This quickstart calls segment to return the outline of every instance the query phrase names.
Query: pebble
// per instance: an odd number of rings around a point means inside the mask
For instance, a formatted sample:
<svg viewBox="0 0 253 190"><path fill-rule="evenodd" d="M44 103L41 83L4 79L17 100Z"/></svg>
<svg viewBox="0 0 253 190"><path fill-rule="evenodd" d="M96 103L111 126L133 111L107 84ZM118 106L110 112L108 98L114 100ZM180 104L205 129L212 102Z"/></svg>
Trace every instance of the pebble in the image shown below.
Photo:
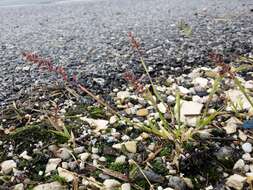
<svg viewBox="0 0 253 190"><path fill-rule="evenodd" d="M243 151L247 153L251 153L252 151L252 145L249 143L244 143L242 146Z"/></svg>
<svg viewBox="0 0 253 190"><path fill-rule="evenodd" d="M234 165L233 169L236 170L238 170L243 171L244 169L245 163L243 159L239 159Z"/></svg>
<svg viewBox="0 0 253 190"><path fill-rule="evenodd" d="M10 174L14 168L18 167L17 166L16 162L13 160L8 160L4 161L0 164L1 168L1 172L5 174Z"/></svg>
<svg viewBox="0 0 253 190"><path fill-rule="evenodd" d="M119 91L117 94L117 98L121 100L122 101L123 101L130 96L130 93L127 91Z"/></svg>
<svg viewBox="0 0 253 190"><path fill-rule="evenodd" d="M198 117L189 117L186 115L192 115L196 116L201 114L201 111L203 107L203 104L191 101L182 101L181 107L180 118L181 122L182 122L189 125L190 126L196 126L197 118Z"/></svg>
<svg viewBox="0 0 253 190"><path fill-rule="evenodd" d="M27 156L27 151L25 151L19 155L20 157L26 160L32 160L32 157L28 155Z"/></svg>
<svg viewBox="0 0 253 190"><path fill-rule="evenodd" d="M73 181L75 177L74 173L71 172L67 170L60 167L58 167L58 170L57 168L59 176L64 178L67 182L72 182Z"/></svg>
<svg viewBox="0 0 253 190"><path fill-rule="evenodd" d="M70 150L69 150L66 148L60 148L60 149L56 151L56 157L63 159L61 160L66 160L70 158L71 157Z"/></svg>
<svg viewBox="0 0 253 190"><path fill-rule="evenodd" d="M236 190L241 190L243 188L244 184L245 180L246 182L246 177L240 176L242 175L234 174L232 175L231 176L227 178L226 183L227 186L235 189Z"/></svg>
<svg viewBox="0 0 253 190"><path fill-rule="evenodd" d="M186 184L182 178L175 176L169 176L168 181L168 186L169 186L175 189L180 190L186 190L187 188Z"/></svg>
<svg viewBox="0 0 253 190"><path fill-rule="evenodd" d="M67 187L62 185L58 182L54 181L56 182L47 183L38 185L33 188L33 190L67 190Z"/></svg>
<svg viewBox="0 0 253 190"><path fill-rule="evenodd" d="M126 156L124 155L120 155L122 156L118 156L115 160L115 163L119 163L122 164L126 162Z"/></svg>
<svg viewBox="0 0 253 190"><path fill-rule="evenodd" d="M24 190L24 186L21 182L20 184L15 185L13 189L11 190Z"/></svg>
<svg viewBox="0 0 253 190"><path fill-rule="evenodd" d="M142 109L137 110L136 115L139 116L144 117L148 115L149 113L149 112L146 108L142 108Z"/></svg>
<svg viewBox="0 0 253 190"><path fill-rule="evenodd" d="M239 138L243 141L246 141L248 137L247 136L243 131L239 130L239 136L238 134Z"/></svg>
<svg viewBox="0 0 253 190"><path fill-rule="evenodd" d="M74 153L79 154L83 152L84 152L85 148L84 146L79 146L81 147L77 147L73 149Z"/></svg>
<svg viewBox="0 0 253 190"><path fill-rule="evenodd" d="M103 183L106 189L109 190L115 189L121 185L122 184L118 181L114 179L106 179Z"/></svg>
<svg viewBox="0 0 253 190"><path fill-rule="evenodd" d="M137 142L135 141L129 141L125 143L124 144L127 151L132 153L136 153L137 149Z"/></svg>
<svg viewBox="0 0 253 190"><path fill-rule="evenodd" d="M49 159L47 164L46 167L45 172L46 174L52 171L54 171L62 160L61 158L51 158L53 159Z"/></svg>
<svg viewBox="0 0 253 190"><path fill-rule="evenodd" d="M161 102L162 103L157 104L157 107L160 112L164 114L165 112L166 114L167 109L165 104Z"/></svg>
<svg viewBox="0 0 253 190"><path fill-rule="evenodd" d="M129 183L125 183L121 185L121 190L131 190L131 185Z"/></svg>

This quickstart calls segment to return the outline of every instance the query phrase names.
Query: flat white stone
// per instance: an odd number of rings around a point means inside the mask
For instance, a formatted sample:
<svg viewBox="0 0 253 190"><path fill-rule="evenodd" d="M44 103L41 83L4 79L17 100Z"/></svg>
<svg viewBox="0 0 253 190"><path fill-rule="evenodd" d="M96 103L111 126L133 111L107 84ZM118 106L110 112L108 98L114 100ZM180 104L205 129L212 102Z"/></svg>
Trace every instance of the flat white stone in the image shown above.
<svg viewBox="0 0 253 190"><path fill-rule="evenodd" d="M234 174L227 178L226 183L226 185L237 190L241 190L243 187L245 180L246 182L246 177L240 176L242 175Z"/></svg>
<svg viewBox="0 0 253 190"><path fill-rule="evenodd" d="M83 117L80 118L80 119L87 122L89 125L95 127L95 131L100 132L98 131L104 130L108 128L108 125L109 121L101 119L95 119Z"/></svg>
<svg viewBox="0 0 253 190"><path fill-rule="evenodd" d="M193 84L197 86L198 85L204 88L207 87L208 83L208 79L200 77L195 78L193 81L195 83Z"/></svg>
<svg viewBox="0 0 253 190"><path fill-rule="evenodd" d="M136 153L137 149L137 142L135 141L129 141L123 144L125 145L127 151L132 153Z"/></svg>
<svg viewBox="0 0 253 190"><path fill-rule="evenodd" d="M121 183L114 179L106 179L103 183L105 187L107 190L111 190L116 188L120 186L121 184Z"/></svg>
<svg viewBox="0 0 253 190"><path fill-rule="evenodd" d="M33 190L67 190L66 186L62 186L59 182L53 182L51 183L41 184L34 187Z"/></svg>
<svg viewBox="0 0 253 190"><path fill-rule="evenodd" d="M203 107L203 104L191 101L183 101L181 105L180 116L180 121L190 126L195 126L199 115L201 114L201 111Z"/></svg>
<svg viewBox="0 0 253 190"><path fill-rule="evenodd" d="M48 162L46 166L45 172L46 174L52 171L56 170L57 166L59 165L62 160L61 158L51 158L53 159L49 159Z"/></svg>
<svg viewBox="0 0 253 190"><path fill-rule="evenodd" d="M5 173L3 174L8 174L12 172L14 168L18 167L17 166L16 162L13 160L8 160L4 161L0 164L1 168L1 172Z"/></svg>
<svg viewBox="0 0 253 190"><path fill-rule="evenodd" d="M242 145L242 149L245 151L243 152L250 153L252 152L252 145L249 143L245 143Z"/></svg>
<svg viewBox="0 0 253 190"><path fill-rule="evenodd" d="M64 178L67 182L69 182L73 181L75 177L74 173L71 172L67 170L60 167L58 167L58 170L57 168L59 176Z"/></svg>
<svg viewBox="0 0 253 190"><path fill-rule="evenodd" d="M243 109L249 110L251 107L250 103L248 101L241 91L232 89L227 91L226 90L226 95L234 105L237 105L237 108L239 111ZM231 106L229 106L225 109L229 111L233 110Z"/></svg>

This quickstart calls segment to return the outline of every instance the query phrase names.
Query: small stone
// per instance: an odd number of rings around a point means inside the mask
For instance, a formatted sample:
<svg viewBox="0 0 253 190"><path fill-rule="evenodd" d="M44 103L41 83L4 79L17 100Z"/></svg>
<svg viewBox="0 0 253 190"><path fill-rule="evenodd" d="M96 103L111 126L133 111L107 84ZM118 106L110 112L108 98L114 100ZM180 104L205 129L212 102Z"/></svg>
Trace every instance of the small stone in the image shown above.
<svg viewBox="0 0 253 190"><path fill-rule="evenodd" d="M239 130L239 137L242 141L246 141L248 137L247 136L243 131Z"/></svg>
<svg viewBox="0 0 253 190"><path fill-rule="evenodd" d="M117 116L113 115L115 116L112 116L110 117L109 122L111 124L113 124L117 122Z"/></svg>
<svg viewBox="0 0 253 190"><path fill-rule="evenodd" d="M163 104L162 102L158 104L157 107L160 112L164 114L165 112L166 114L167 109L164 103Z"/></svg>
<svg viewBox="0 0 253 190"><path fill-rule="evenodd" d="M121 100L122 101L123 101L130 96L130 93L127 91L119 91L117 94L117 98Z"/></svg>
<svg viewBox="0 0 253 190"><path fill-rule="evenodd" d="M246 182L246 177L240 176L242 175L235 174L227 178L226 183L227 186L233 188L237 190L241 190L243 188L244 184L245 180Z"/></svg>
<svg viewBox="0 0 253 190"><path fill-rule="evenodd" d="M242 124L242 122L236 118L234 117L230 118L230 119L226 121L226 126L223 128L225 129L227 134L232 134L236 132L237 128L241 126Z"/></svg>
<svg viewBox="0 0 253 190"><path fill-rule="evenodd" d="M81 147L77 147L73 149L74 153L78 154L82 153L85 149L85 147L83 146L79 146Z"/></svg>
<svg viewBox="0 0 253 190"><path fill-rule="evenodd" d="M175 101L175 97L171 95L170 94L167 98L167 103L169 104L173 104Z"/></svg>
<svg viewBox="0 0 253 190"><path fill-rule="evenodd" d="M199 86L198 85L204 88L206 88L208 84L208 79L200 77L198 77L193 80L195 81L193 81L195 86Z"/></svg>
<svg viewBox="0 0 253 190"><path fill-rule="evenodd" d="M5 161L4 161L0 164L1 168L1 172L3 172L5 174L10 174L14 168L18 167L17 166L16 162L13 160L7 160Z"/></svg>
<svg viewBox="0 0 253 190"><path fill-rule="evenodd" d="M194 187L194 186L191 179L189 178L183 178L183 179L186 184L188 188L193 189Z"/></svg>
<svg viewBox="0 0 253 190"><path fill-rule="evenodd" d="M145 108L137 110L136 115L139 116L144 117L148 115L149 113L147 109Z"/></svg>
<svg viewBox="0 0 253 190"><path fill-rule="evenodd" d="M120 156L115 159L115 163L119 163L122 164L126 162L126 156L122 155Z"/></svg>
<svg viewBox="0 0 253 190"><path fill-rule="evenodd" d="M119 150L123 149L122 148L122 144L120 143L116 144L114 144L113 143L112 148Z"/></svg>
<svg viewBox="0 0 253 190"><path fill-rule="evenodd" d="M234 165L233 169L236 170L238 170L243 171L244 169L245 163L243 159L239 159Z"/></svg>
<svg viewBox="0 0 253 190"><path fill-rule="evenodd" d="M243 152L250 153L252 152L252 145L249 143L245 143L242 145L242 149L245 151Z"/></svg>
<svg viewBox="0 0 253 190"><path fill-rule="evenodd" d="M116 188L120 186L121 184L121 183L114 179L106 179L103 183L105 187L107 190L111 190Z"/></svg>
<svg viewBox="0 0 253 190"><path fill-rule="evenodd" d="M169 186L175 189L180 190L185 190L187 189L186 184L182 178L175 176L169 176L169 177L168 181L169 179L168 186Z"/></svg>
<svg viewBox="0 0 253 190"><path fill-rule="evenodd" d="M108 125L109 121L101 119L93 119L84 117L80 117L81 120L85 121L91 126L95 127L95 132L100 132L98 131L104 130L108 128Z"/></svg>
<svg viewBox="0 0 253 190"><path fill-rule="evenodd" d="M100 156L98 160L101 162L106 162L107 160L103 155L101 158Z"/></svg>
<svg viewBox="0 0 253 190"><path fill-rule="evenodd" d="M243 109L248 110L249 110L251 106L247 99L241 91L232 89L226 92L226 97L227 95L228 99L230 99L233 104L237 105L241 105L243 106L238 106L238 111L245 110ZM230 106L229 106L225 109L228 111L232 111L234 109Z"/></svg>
<svg viewBox="0 0 253 190"><path fill-rule="evenodd" d="M47 164L46 167L45 173L47 174L48 173L52 171L56 170L57 167L62 160L61 158L51 158L53 159L49 159Z"/></svg>
<svg viewBox="0 0 253 190"><path fill-rule="evenodd" d="M249 153L246 153L242 155L242 158L246 161L252 161L253 159Z"/></svg>
<svg viewBox="0 0 253 190"><path fill-rule="evenodd" d="M28 155L27 156L27 151L25 151L18 156L26 160L32 160L32 157Z"/></svg>
<svg viewBox="0 0 253 190"><path fill-rule="evenodd" d="M92 152L93 154L97 154L99 151L99 149L95 147L92 147Z"/></svg>
<svg viewBox="0 0 253 190"><path fill-rule="evenodd" d="M129 141L123 144L125 145L127 151L132 153L136 153L137 149L137 142L135 141Z"/></svg>
<svg viewBox="0 0 253 190"><path fill-rule="evenodd" d="M21 182L20 184L15 185L13 189L14 190L24 190L24 186Z"/></svg>
<svg viewBox="0 0 253 190"><path fill-rule="evenodd" d="M67 182L69 182L73 181L75 177L74 173L71 172L67 170L60 167L58 167L58 170L57 168L59 176L64 178Z"/></svg>
<svg viewBox="0 0 253 190"><path fill-rule="evenodd" d="M60 148L60 149L56 151L56 157L60 158L64 160L66 160L70 158L71 157L70 150L69 150L66 148Z"/></svg>
<svg viewBox="0 0 253 190"><path fill-rule="evenodd" d="M125 183L121 185L121 190L131 190L131 185L129 183Z"/></svg>
<svg viewBox="0 0 253 190"><path fill-rule="evenodd" d="M197 117L195 117L201 114L202 107L203 109L203 104L191 101L183 101L181 107L180 118L181 122L182 122L190 126L196 126L197 121Z"/></svg>
<svg viewBox="0 0 253 190"><path fill-rule="evenodd" d="M89 157L91 154L86 152L86 153L79 154L79 156L82 161L86 161Z"/></svg>
<svg viewBox="0 0 253 190"><path fill-rule="evenodd" d="M66 186L62 186L60 183L55 181L56 182L54 182L43 184L38 185L33 188L33 190L67 190L67 187Z"/></svg>
<svg viewBox="0 0 253 190"><path fill-rule="evenodd" d="M182 86L178 86L178 88L181 94L182 93L184 95L188 94L189 92L190 94L190 90Z"/></svg>

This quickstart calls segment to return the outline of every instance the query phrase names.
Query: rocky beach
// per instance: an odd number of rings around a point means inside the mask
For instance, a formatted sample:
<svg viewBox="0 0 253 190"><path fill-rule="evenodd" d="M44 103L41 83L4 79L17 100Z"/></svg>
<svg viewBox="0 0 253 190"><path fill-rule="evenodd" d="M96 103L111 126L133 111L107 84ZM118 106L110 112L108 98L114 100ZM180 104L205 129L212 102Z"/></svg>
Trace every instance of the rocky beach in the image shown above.
<svg viewBox="0 0 253 190"><path fill-rule="evenodd" d="M17 190L32 189L61 189L154 190L172 190L203 189L208 190L253 189L253 157L252 152L253 104L251 99L253 92L253 3L246 0L242 1L174 0L170 1L162 0L95 0L79 1L39 1L32 4L28 1L10 4L0 0L0 184L0 189L13 189Z"/></svg>

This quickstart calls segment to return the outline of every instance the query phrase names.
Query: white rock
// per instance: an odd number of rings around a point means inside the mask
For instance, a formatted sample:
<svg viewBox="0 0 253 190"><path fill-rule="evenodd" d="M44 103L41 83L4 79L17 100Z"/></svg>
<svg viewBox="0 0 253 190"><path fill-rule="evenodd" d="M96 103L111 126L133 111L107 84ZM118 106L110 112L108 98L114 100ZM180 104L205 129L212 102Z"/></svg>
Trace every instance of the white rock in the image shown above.
<svg viewBox="0 0 253 190"><path fill-rule="evenodd" d="M247 136L243 131L239 130L239 136L238 134L239 138L243 141L246 141L247 140Z"/></svg>
<svg viewBox="0 0 253 190"><path fill-rule="evenodd" d="M32 160L32 157L28 155L27 156L27 151L25 151L18 156L26 160Z"/></svg>
<svg viewBox="0 0 253 190"><path fill-rule="evenodd" d="M62 147L64 148L60 148L60 149L56 151L56 155L57 157L62 159L65 160L69 159L71 157L70 150L67 150L69 149Z"/></svg>
<svg viewBox="0 0 253 190"><path fill-rule="evenodd" d="M132 153L136 153L137 149L137 142L135 141L129 141L123 144L125 145L127 151Z"/></svg>
<svg viewBox="0 0 253 190"><path fill-rule="evenodd" d="M89 157L91 154L87 152L85 153L79 154L79 156L82 161L86 161Z"/></svg>
<svg viewBox="0 0 253 190"><path fill-rule="evenodd" d="M242 122L236 118L234 117L230 118L227 122L226 120L226 126L223 128L225 129L227 134L232 134L236 132L237 128L238 127L242 125Z"/></svg>
<svg viewBox="0 0 253 190"><path fill-rule="evenodd" d="M4 161L0 164L1 168L1 172L5 174L7 174L11 173L13 169L17 167L17 165L15 161L13 160L7 160L5 161Z"/></svg>
<svg viewBox="0 0 253 190"><path fill-rule="evenodd" d="M62 186L59 182L50 182L52 183L41 184L34 187L33 190L67 190L66 186Z"/></svg>
<svg viewBox="0 0 253 190"><path fill-rule="evenodd" d="M165 114L167 110L166 105L161 102L161 103L158 104L157 107L160 112L164 114L164 112Z"/></svg>
<svg viewBox="0 0 253 190"><path fill-rule="evenodd" d="M99 151L99 149L95 147L92 147L92 152L93 154L97 154Z"/></svg>
<svg viewBox="0 0 253 190"><path fill-rule="evenodd" d="M242 155L242 158L246 161L253 161L253 159L249 153L246 153Z"/></svg>
<svg viewBox="0 0 253 190"><path fill-rule="evenodd" d="M201 111L203 107L203 104L191 101L183 101L181 105L181 111L180 118L181 122L182 122L190 126L195 126L198 118L197 116L201 114Z"/></svg>
<svg viewBox="0 0 253 190"><path fill-rule="evenodd" d="M95 132L100 132L98 131L104 130L108 128L108 123L110 123L106 120L100 119L95 119L83 117L80 117L81 120L85 121L91 126L95 127Z"/></svg>
<svg viewBox="0 0 253 190"><path fill-rule="evenodd" d="M200 77L196 77L198 78L195 78L193 82L194 82L194 85L198 86L198 85L204 88L207 87L208 83L208 79Z"/></svg>
<svg viewBox="0 0 253 190"><path fill-rule="evenodd" d="M252 152L252 145L249 143L245 143L242 145L242 149L245 151L243 152L250 153Z"/></svg>
<svg viewBox="0 0 253 190"><path fill-rule="evenodd" d="M106 162L107 161L106 157L102 156L101 157L100 156L98 160L101 162Z"/></svg>
<svg viewBox="0 0 253 190"><path fill-rule="evenodd" d="M171 95L170 94L167 98L167 103L171 104L175 102L175 97Z"/></svg>
<svg viewBox="0 0 253 190"><path fill-rule="evenodd" d="M178 88L180 92L181 93L185 95L191 92L190 91L190 90L182 86L178 86Z"/></svg>
<svg viewBox="0 0 253 190"><path fill-rule="evenodd" d="M120 186L121 184L121 183L114 179L106 179L103 183L105 187L107 190L111 190L116 188Z"/></svg>
<svg viewBox="0 0 253 190"><path fill-rule="evenodd" d="M241 91L237 90L235 90L231 89L226 92L226 96L231 100L231 103L232 101L234 105L238 105L237 107L237 108L239 111L243 109L249 110L251 106L247 99L246 98ZM229 111L233 110L232 107L229 106L225 109ZM242 105L242 107L240 106L239 105Z"/></svg>
<svg viewBox="0 0 253 190"><path fill-rule="evenodd" d="M234 165L233 169L235 170L239 170L243 171L244 169L245 163L243 159L239 159Z"/></svg>
<svg viewBox="0 0 253 190"><path fill-rule="evenodd" d="M242 175L235 174L227 178L226 183L226 185L237 190L241 190L243 187L245 180L246 182L246 177L240 176Z"/></svg>
<svg viewBox="0 0 253 190"><path fill-rule="evenodd" d="M119 91L117 94L117 98L121 100L122 101L131 95L130 94L128 91Z"/></svg>
<svg viewBox="0 0 253 190"><path fill-rule="evenodd" d="M61 158L51 158L53 159L49 159L47 164L46 167L45 173L47 174L48 173L54 170L55 170L62 160Z"/></svg>
<svg viewBox="0 0 253 190"><path fill-rule="evenodd" d="M74 173L71 172L67 170L60 167L58 167L58 170L57 168L59 176L64 178L67 182L69 182L73 181L75 177Z"/></svg>
<svg viewBox="0 0 253 190"><path fill-rule="evenodd" d="M122 143L117 143L119 144L114 144L113 143L112 148L119 150L123 149L122 148Z"/></svg>
<svg viewBox="0 0 253 190"><path fill-rule="evenodd" d="M125 183L121 185L121 190L131 190L131 185L129 183Z"/></svg>
<svg viewBox="0 0 253 190"><path fill-rule="evenodd" d="M21 182L20 184L15 185L13 189L14 190L24 190L24 186Z"/></svg>
<svg viewBox="0 0 253 190"><path fill-rule="evenodd" d="M115 160L115 163L121 163L122 164L126 162L126 156L124 155L120 155L122 156L118 156Z"/></svg>
<svg viewBox="0 0 253 190"><path fill-rule="evenodd" d="M117 122L117 116L113 115L115 116L112 116L110 117L109 122L111 124L113 124Z"/></svg>

